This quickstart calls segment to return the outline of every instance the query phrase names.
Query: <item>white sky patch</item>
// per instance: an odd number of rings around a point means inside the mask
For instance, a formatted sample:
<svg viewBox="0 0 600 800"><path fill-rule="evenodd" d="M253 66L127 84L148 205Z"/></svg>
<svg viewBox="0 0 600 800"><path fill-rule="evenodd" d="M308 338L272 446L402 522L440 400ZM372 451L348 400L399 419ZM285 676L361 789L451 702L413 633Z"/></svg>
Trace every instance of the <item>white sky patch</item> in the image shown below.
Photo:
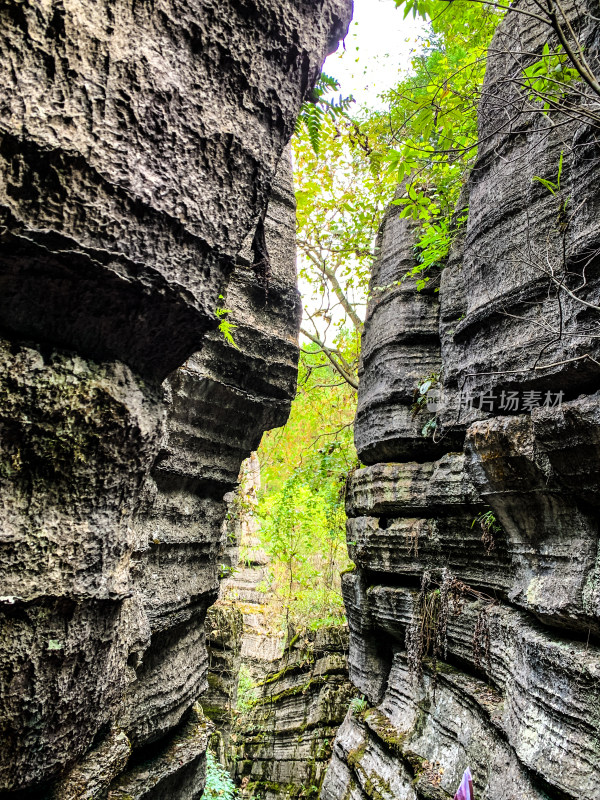
<svg viewBox="0 0 600 800"><path fill-rule="evenodd" d="M394 0L354 0L354 17L345 41L345 51L342 43L336 53L328 57L324 66L324 72L338 79L343 96L353 94L359 106L376 108L382 105L377 95L392 88L409 69L412 56L419 47L418 37L425 30L421 18L413 19L412 14L403 20L403 9L395 6Z"/></svg>

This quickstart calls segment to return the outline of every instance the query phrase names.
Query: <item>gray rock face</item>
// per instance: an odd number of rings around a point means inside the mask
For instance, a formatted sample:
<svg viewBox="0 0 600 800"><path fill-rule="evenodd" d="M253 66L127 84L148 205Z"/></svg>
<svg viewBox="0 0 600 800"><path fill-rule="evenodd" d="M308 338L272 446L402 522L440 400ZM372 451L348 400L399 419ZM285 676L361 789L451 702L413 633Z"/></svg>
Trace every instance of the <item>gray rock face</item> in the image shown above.
<svg viewBox="0 0 600 800"><path fill-rule="evenodd" d="M367 310L359 373L358 409L355 425L355 442L359 456L364 463L373 464L379 461L395 461L413 456L418 452L424 459L445 452L434 442L419 435L427 416L422 413L415 414L412 408L419 383L432 373L439 373L441 364L438 326L439 304L435 294L416 293L413 279L398 284L413 265L414 224L409 220L400 219L393 205L385 217L376 246L377 256L370 284L371 296Z"/></svg>
<svg viewBox="0 0 600 800"><path fill-rule="evenodd" d="M597 800L600 741L598 709L599 641L598 410L596 338L600 312L557 289L539 267L544 258L574 291L587 259L587 284L580 298L598 305L597 256L600 229L598 137L583 120L552 128L541 114L509 121L518 51L540 51L545 32L529 19L510 15L496 35L480 112L480 155L457 212L468 207L468 218L441 276L439 298L416 296L410 285L388 286L410 267L410 228L390 212L385 220L372 283L388 287L371 302L365 338L356 432L357 448L367 467L356 471L347 486L348 544L357 569L342 580L350 633L349 676L366 698L365 709L349 713L337 736L321 795L324 800L452 798L467 765L474 775L475 797L488 800L567 798ZM425 441L413 410L415 385L438 358L438 408L428 411L435 442ZM597 3L571 7L572 21L596 67L598 51ZM560 198L548 192L533 177L555 178L561 151L565 154ZM569 225L557 224L558 204L569 197ZM431 327L422 324L420 310L428 304ZM518 406L502 404L509 392L517 392ZM477 402L484 391L493 403Z"/></svg>
<svg viewBox="0 0 600 800"><path fill-rule="evenodd" d="M431 416L424 407L416 405L419 387L426 379L439 376L441 368L439 317L440 310L439 297L434 291L440 280L435 277L425 291L417 292L415 278L405 278L408 271L415 266L414 246L415 226L411 220L399 218L396 206L391 206L382 223L376 246L376 258L370 283L371 293L367 309L359 372L358 406L355 424L355 444L362 463L371 464L384 461L419 460L432 460L442 455L454 446L460 447L460 439L449 429L443 443L435 436L423 436L421 431Z"/></svg>
<svg viewBox="0 0 600 800"><path fill-rule="evenodd" d="M280 155L291 134L300 105L319 74L324 55L337 45L348 24L350 2L327 0L297 5L276 0L227 4L216 0L164 0L148 9L113 0L98 4L73 2L28 6L12 1L3 5L1 23L4 56L0 66L3 100L0 113L2 139L0 201L3 228L1 325L22 336L51 341L95 358L124 361L141 372L163 378L197 349L212 323L217 300L243 243L265 208Z"/></svg>
<svg viewBox="0 0 600 800"><path fill-rule="evenodd" d="M131 744L123 731L116 729L111 729L109 733L99 742L98 746L87 753L65 779L57 782L50 795L52 799L56 798L62 800L103 800L106 796L111 783L125 768L131 754Z"/></svg>
<svg viewBox="0 0 600 800"><path fill-rule="evenodd" d="M508 587L511 601L534 612L543 621L573 630L579 628L585 633L599 630L598 517L594 506L581 501L581 493L563 484L560 472L570 464L561 461L555 438L553 451L554 469L545 453L544 438L564 431L563 419L576 416L591 434L590 416L576 414L583 408L592 412L592 418L598 414L598 395L563 404L561 409L538 409L529 416L497 417L492 420L475 423L469 428L467 443L470 471L483 499L494 508L506 534L513 564L512 575ZM588 457L599 449L589 442ZM567 457L571 443L566 441Z"/></svg>
<svg viewBox="0 0 600 800"><path fill-rule="evenodd" d="M149 7L120 2L23 4L14 0L0 8L0 305L2 380L0 487L4 511L0 533L0 792L30 791L31 796L76 797L197 798L203 786L205 735L192 725L189 711L207 681L203 618L217 591L217 561L222 548L223 496L234 488L241 461L256 447L264 429L284 422L295 387L298 311L293 246L293 199L287 166L274 178L300 106L318 73L324 57L346 29L351 9L347 0L299 3L160 2ZM237 349L223 341L215 314L220 294L233 322Z"/></svg>
<svg viewBox="0 0 600 800"><path fill-rule="evenodd" d="M137 600L132 594L129 565L136 502L149 460L154 457L163 415L159 391L143 384L122 364L101 365L52 351L44 357L34 346L21 346L2 341L2 472L0 478L3 512L0 540L1 597L0 720L4 745L0 759L1 786L10 787L38 782L82 753L98 730L113 718L127 681L127 662L130 647L147 637Z"/></svg>
<svg viewBox="0 0 600 800"><path fill-rule="evenodd" d="M269 800L288 800L301 795L308 798L318 797L336 733L355 691L348 679L346 655L348 646L347 631L340 627L324 628L293 645L274 666L274 671L258 686L259 696L237 733L240 744L237 755L237 776L249 797L257 795Z"/></svg>
<svg viewBox="0 0 600 800"><path fill-rule="evenodd" d="M300 307L296 282L294 233L295 208L289 160L285 157L265 217L266 250L273 255L266 283L241 257L224 295L225 308L229 308L235 347L218 331L207 335L203 349L168 379L166 431L146 491L147 504L139 516L138 540L134 557L143 604L149 619L152 638L126 697L126 728L135 746L147 745L177 723L192 701L206 689L208 663L203 628L206 611L218 596L220 559L225 545L223 523L226 513L225 496L236 487L241 463L256 449L265 430L285 424L295 389L298 352L297 341Z"/></svg>
<svg viewBox="0 0 600 800"><path fill-rule="evenodd" d="M112 784L108 793L107 800L166 800L173 798L180 800L201 800L204 788L205 756L208 740L212 727L196 705L190 711L184 723L173 737L165 744L152 751L151 758L131 763L127 772Z"/></svg>
<svg viewBox="0 0 600 800"><path fill-rule="evenodd" d="M525 53L540 52L548 34L545 28L515 13L498 29L493 47L499 54L490 59L479 117L479 132L482 143L469 183L468 214L461 269L461 302L464 319L454 327L454 354L443 367L447 382L460 385L464 381L472 392L516 388L555 392L561 390L574 399L581 391L597 389L598 340L591 337L597 324L597 316L565 291L558 292L549 277L550 270L584 301L598 305L600 294L597 265L592 255L597 250L600 234L596 200L600 183L597 166L600 155L597 131L581 119L554 126L541 114L517 114L513 81L526 61ZM598 64L597 5L592 1L571 8L572 23L593 63ZM562 152L561 191L554 197L535 177L556 181ZM560 218L560 206L568 197L570 211L565 219ZM588 282L582 291L577 291L584 275Z"/></svg>

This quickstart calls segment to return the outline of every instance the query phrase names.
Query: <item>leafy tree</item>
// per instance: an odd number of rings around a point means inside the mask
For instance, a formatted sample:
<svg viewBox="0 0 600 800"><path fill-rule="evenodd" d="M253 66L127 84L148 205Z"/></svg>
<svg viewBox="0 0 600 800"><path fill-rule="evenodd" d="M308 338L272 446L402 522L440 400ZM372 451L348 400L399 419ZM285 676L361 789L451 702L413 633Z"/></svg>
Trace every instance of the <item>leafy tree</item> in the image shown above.
<svg viewBox="0 0 600 800"><path fill-rule="evenodd" d="M285 482L280 491L264 499L260 507L263 522L261 537L272 559L270 587L283 611L283 618L288 637L297 626L313 628L345 620L338 574L348 563L345 541L344 489L346 480L345 463L340 442L332 442L320 448L304 466L295 470Z"/></svg>
<svg viewBox="0 0 600 800"><path fill-rule="evenodd" d="M428 281L427 272L431 266L442 266L455 236L467 217L466 210L455 207L478 148L477 115L492 37L498 24L507 13L532 18L546 26L549 38L539 53L523 52L517 38L510 44L510 58L523 64L522 69L488 91L493 96L495 90L508 119L503 114L498 128L518 122L533 113L542 116L557 114L564 118L587 119L595 125L600 125L597 103L600 86L560 0L535 0L530 4L507 4L483 0L396 0L396 6L430 21L431 35L423 52L414 59L412 75L389 93L390 113L366 120L366 127L379 126L382 135L374 137L382 148L381 156L405 184L405 194L395 201L401 208L401 215L420 219L422 235L417 247L418 265L411 274L421 274L420 287ZM502 55L502 50L494 50L494 55Z"/></svg>
<svg viewBox="0 0 600 800"><path fill-rule="evenodd" d="M352 438L352 424L355 411L355 394L345 381L332 389L333 366L325 365L324 370L313 370L302 362L298 394L287 426L265 435L259 451L262 466L263 488L259 511L262 522L260 536L271 558L269 587L287 633L298 627L311 627L343 621L344 617L340 586L340 571L349 565L345 541L345 484L348 471L357 463Z"/></svg>
<svg viewBox="0 0 600 800"><path fill-rule="evenodd" d="M412 217L420 222L421 233L416 252L417 267L410 274L420 276L419 289L429 281L427 273L432 266L442 266L459 227L467 219L464 210L456 221L453 217L461 190L476 155L478 142L477 113L485 72L487 51L493 34L503 14L494 8L463 2L445 3L438 0L405 0L405 15L410 11L431 16L429 35L419 53L413 58L410 73L385 95L388 110L369 115L362 123L362 128L378 152L378 157L403 188L403 193L394 200L400 215Z"/></svg>
<svg viewBox="0 0 600 800"><path fill-rule="evenodd" d="M321 125L319 149L314 151L309 130L300 130L293 143L297 207L297 241L301 282L307 288L302 333L317 348L311 351L311 363L315 363L315 356L320 356L320 363L330 362L339 377L355 389L358 385L356 371L374 243L383 212L394 194L394 179L383 171L376 157L370 158L365 151L364 137L356 122L345 113L336 118L324 117Z"/></svg>
<svg viewBox="0 0 600 800"><path fill-rule="evenodd" d="M356 454L353 443L353 424L356 408L356 395L352 388L343 381L336 382L334 368L329 364L311 364L311 356L316 361L318 357L318 347L311 344L306 350L306 355L300 363L297 395L293 403L290 416L285 426L265 433L259 450L263 495L269 495L281 490L285 481L297 471L306 469L318 450L337 442L339 470L346 473L356 464Z"/></svg>

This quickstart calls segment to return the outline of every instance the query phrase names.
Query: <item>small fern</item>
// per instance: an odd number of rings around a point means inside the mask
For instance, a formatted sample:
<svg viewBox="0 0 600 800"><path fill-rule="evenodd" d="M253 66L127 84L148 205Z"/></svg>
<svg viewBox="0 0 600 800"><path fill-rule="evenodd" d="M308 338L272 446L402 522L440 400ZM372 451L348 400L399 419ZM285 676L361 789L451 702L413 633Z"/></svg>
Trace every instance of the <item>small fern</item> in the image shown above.
<svg viewBox="0 0 600 800"><path fill-rule="evenodd" d="M338 100L326 98L326 95L339 90L339 82L334 78L322 73L319 78L310 100L302 105L295 127L295 134L300 135L303 127L306 128L311 146L318 157L319 153L322 126L326 116L334 120L347 115L347 110L354 101L352 96L345 98L340 94Z"/></svg>
<svg viewBox="0 0 600 800"><path fill-rule="evenodd" d="M227 316L233 312L229 309L225 308L217 308L215 313L219 321L218 329L228 343L239 350L239 348L233 337L233 332L238 326L226 318ZM224 300L223 295L219 295L219 301Z"/></svg>
<svg viewBox="0 0 600 800"><path fill-rule="evenodd" d="M359 715L363 713L367 710L368 706L367 700L363 697L354 697L350 702L350 708L355 715Z"/></svg>

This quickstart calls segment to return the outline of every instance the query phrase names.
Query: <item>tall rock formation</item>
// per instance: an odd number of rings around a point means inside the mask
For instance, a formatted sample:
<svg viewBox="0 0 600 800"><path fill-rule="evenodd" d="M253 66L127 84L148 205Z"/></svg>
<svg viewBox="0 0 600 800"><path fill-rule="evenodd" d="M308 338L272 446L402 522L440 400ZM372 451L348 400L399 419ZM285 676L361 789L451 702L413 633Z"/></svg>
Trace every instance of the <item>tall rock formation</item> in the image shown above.
<svg viewBox="0 0 600 800"><path fill-rule="evenodd" d="M242 796L267 800L293 800L300 797L310 800L318 797L332 750L333 742L355 690L348 680L347 656L348 638L346 627L330 626L295 637L280 660L273 665L274 670L265 676L255 690L257 696L250 709L239 721L236 729L237 747L236 775L243 790Z"/></svg>
<svg viewBox="0 0 600 800"><path fill-rule="evenodd" d="M0 310L2 377L0 488L4 510L0 532L0 792L19 798L198 798L202 790L207 726L194 703L205 683L204 613L214 597L225 493L233 488L241 462L257 444L263 430L284 421L294 389L298 316L293 257L293 199L285 164L273 180L301 104L316 79L325 55L345 32L351 9L349 0L230 2L218 0L160 0L154 3L55 1L29 4L8 0L0 9ZM231 311L237 348L226 345L218 331L215 310L221 302Z"/></svg>
<svg viewBox="0 0 600 800"><path fill-rule="evenodd" d="M365 467L351 477L348 496L348 542L357 570L343 579L350 629L350 676L366 698L365 709L351 711L340 730L321 796L325 800L452 798L467 765L472 769L477 800L576 800L599 798L600 716L599 428L600 236L600 133L582 117L552 125L544 114L517 114L514 79L547 39L548 31L529 18L508 14L492 45L480 114L480 150L462 206L468 206L468 221L439 279L440 293L417 293L410 281L391 287L412 264L414 235L409 224L390 211L384 222L372 283L386 288L371 299L365 336L355 442ZM600 40L597 2L572 7L572 24L597 72ZM533 177L555 178L563 154L561 190L555 196ZM417 389L429 382L433 388L429 410Z"/></svg>

